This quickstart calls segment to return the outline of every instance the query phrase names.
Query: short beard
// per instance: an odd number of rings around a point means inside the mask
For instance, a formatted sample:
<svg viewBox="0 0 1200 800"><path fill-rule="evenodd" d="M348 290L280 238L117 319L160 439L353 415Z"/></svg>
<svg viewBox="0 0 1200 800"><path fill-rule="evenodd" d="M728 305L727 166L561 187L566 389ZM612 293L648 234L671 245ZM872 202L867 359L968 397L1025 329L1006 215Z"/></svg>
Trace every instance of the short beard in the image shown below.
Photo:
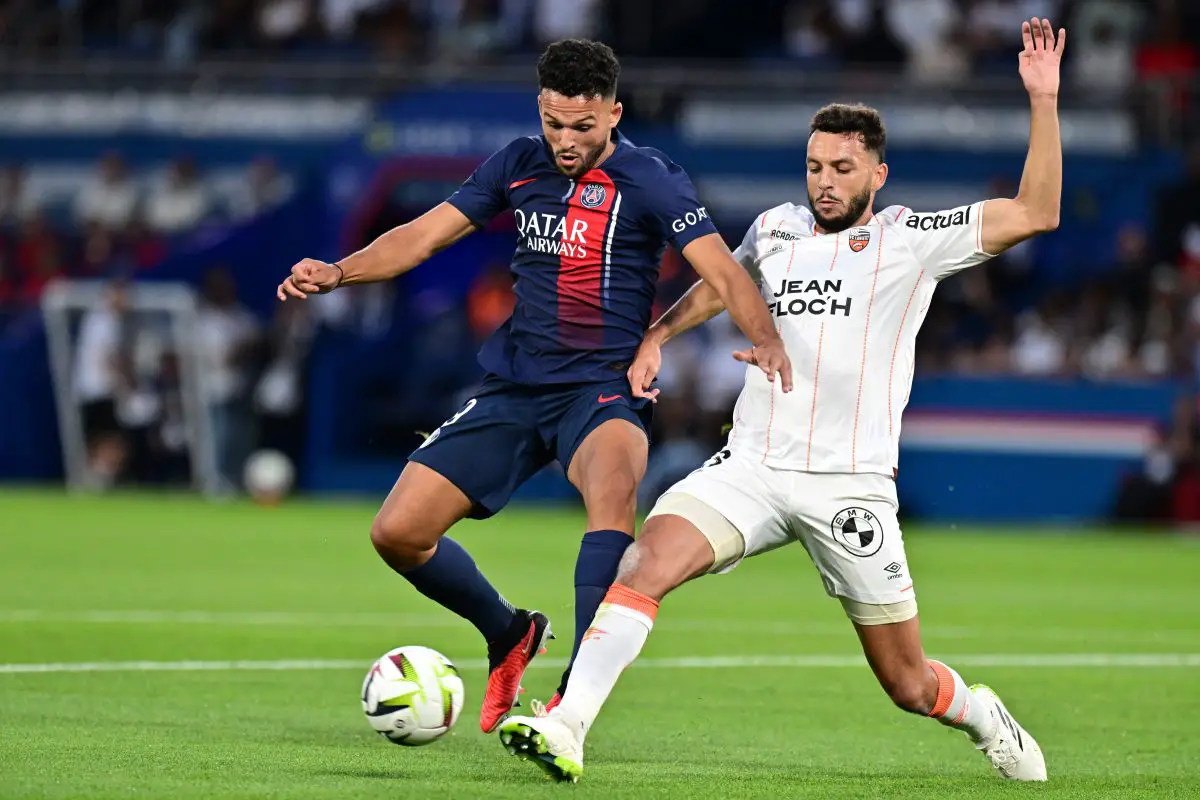
<svg viewBox="0 0 1200 800"><path fill-rule="evenodd" d="M809 200L810 208L819 226L825 231L831 233L839 233L856 225L859 220L869 207L871 199L871 191L869 186L849 200L847 211L839 215L830 217L823 216L819 210L815 198L809 193Z"/></svg>
<svg viewBox="0 0 1200 800"><path fill-rule="evenodd" d="M595 167L604 151L604 147L600 147L585 158L579 158L579 164L572 173L564 172L560 166L559 170L569 178L576 179L590 171Z"/></svg>

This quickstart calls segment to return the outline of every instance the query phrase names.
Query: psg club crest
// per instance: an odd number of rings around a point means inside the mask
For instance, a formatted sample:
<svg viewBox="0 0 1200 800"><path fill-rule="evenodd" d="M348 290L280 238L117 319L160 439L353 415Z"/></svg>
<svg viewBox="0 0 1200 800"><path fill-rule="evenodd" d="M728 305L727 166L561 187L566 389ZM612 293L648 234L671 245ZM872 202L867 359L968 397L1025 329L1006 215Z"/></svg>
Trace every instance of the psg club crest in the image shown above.
<svg viewBox="0 0 1200 800"><path fill-rule="evenodd" d="M861 229L852 232L849 236L849 245L851 250L856 253L861 251L869 244L870 238L870 231Z"/></svg>
<svg viewBox="0 0 1200 800"><path fill-rule="evenodd" d="M839 512L831 522L831 532L834 539L851 555L864 558L873 555L879 551L883 542L883 531L877 517L869 511L860 507L851 507Z"/></svg>
<svg viewBox="0 0 1200 800"><path fill-rule="evenodd" d="M583 189L580 196L580 201L582 205L588 208L595 208L602 205L605 201L606 197L606 191L603 185L596 183L589 183Z"/></svg>

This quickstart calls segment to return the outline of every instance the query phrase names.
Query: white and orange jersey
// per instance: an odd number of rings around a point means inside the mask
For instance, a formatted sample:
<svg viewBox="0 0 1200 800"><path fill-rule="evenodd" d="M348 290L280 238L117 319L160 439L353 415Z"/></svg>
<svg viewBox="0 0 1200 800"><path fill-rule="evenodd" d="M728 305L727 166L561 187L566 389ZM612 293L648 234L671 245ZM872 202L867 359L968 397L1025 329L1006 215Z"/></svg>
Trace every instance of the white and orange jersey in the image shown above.
<svg viewBox="0 0 1200 800"><path fill-rule="evenodd" d="M744 387L738 399L728 448L777 469L830 473L877 473L891 476L897 465L901 415L910 395L917 335L937 284L943 278L991 257L982 248L982 202L946 211L918 214L904 207L888 207L864 225L835 234L816 234L810 209L788 203L759 215L734 255L759 283L788 351L794 374L794 390L786 395L756 367L748 368Z"/></svg>

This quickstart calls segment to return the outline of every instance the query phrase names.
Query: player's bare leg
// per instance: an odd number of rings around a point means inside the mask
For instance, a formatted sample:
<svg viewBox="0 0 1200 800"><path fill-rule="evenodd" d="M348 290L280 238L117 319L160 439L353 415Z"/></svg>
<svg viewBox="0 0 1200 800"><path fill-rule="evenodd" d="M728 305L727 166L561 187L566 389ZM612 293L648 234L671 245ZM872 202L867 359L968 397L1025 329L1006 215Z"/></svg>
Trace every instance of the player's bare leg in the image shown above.
<svg viewBox="0 0 1200 800"><path fill-rule="evenodd" d="M532 761L557 780L577 781L582 774L584 738L624 669L638 656L652 628L660 601L667 593L688 580L708 572L714 564L714 552L707 538L687 519L673 515L651 516L637 541L626 551L616 580L584 636L561 703L544 717L511 717L500 725L500 738L510 753Z"/></svg>
<svg viewBox="0 0 1200 800"><path fill-rule="evenodd" d="M457 486L432 468L416 462L408 463L376 516L371 529L372 544L386 563L411 583L419 592L475 625L488 643L490 671L480 719L481 729L490 733L518 699L523 672L551 634L548 618L538 612L515 609L487 580L464 549L444 533L471 512L473 503Z"/></svg>
<svg viewBox="0 0 1200 800"><path fill-rule="evenodd" d="M627 420L615 418L602 423L590 432L575 452L568 467L567 477L582 495L587 514L587 530L581 543L574 574L575 600L575 636L569 664L553 697L541 710L549 711L560 701L583 635L614 579L623 554L633 541L638 486L646 470L648 443L645 431Z"/></svg>
<svg viewBox="0 0 1200 800"><path fill-rule="evenodd" d="M396 572L403 574L422 566L434 555L439 540L456 523L467 517L472 508L472 502L457 486L436 471L420 463L408 462L374 519L371 530L372 543L383 560Z"/></svg>
<svg viewBox="0 0 1200 800"><path fill-rule="evenodd" d="M927 659L922 648L918 616L901 622L870 624L854 623L868 662L884 690L898 707L915 714L933 717L943 724L963 731L1003 777L1016 780L1046 780L1045 759L1036 741L1013 719L995 693L985 685L968 687L956 671L941 662Z"/></svg>
<svg viewBox="0 0 1200 800"><path fill-rule="evenodd" d="M625 419L611 419L596 427L584 440L573 457L567 475L568 479L579 490L585 504L588 530L616 529L632 537L635 521L637 488L646 471L648 443L645 431Z"/></svg>

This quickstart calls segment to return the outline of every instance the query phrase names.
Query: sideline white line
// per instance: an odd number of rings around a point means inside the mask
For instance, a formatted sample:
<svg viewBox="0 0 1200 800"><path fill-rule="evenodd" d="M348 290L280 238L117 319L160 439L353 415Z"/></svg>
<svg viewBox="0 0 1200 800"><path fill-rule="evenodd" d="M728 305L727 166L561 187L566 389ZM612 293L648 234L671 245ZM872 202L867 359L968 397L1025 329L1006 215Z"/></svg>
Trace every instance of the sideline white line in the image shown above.
<svg viewBox="0 0 1200 800"><path fill-rule="evenodd" d="M349 659L319 660L150 661L0 664L0 674L112 672L226 671L301 671L366 669L370 661ZM1200 654L1079 653L1075 654L983 654L944 656L947 662L964 666L987 667L1134 668L1200 667ZM758 655L754 656L659 658L642 659L631 665L637 668L683 669L766 668L842 668L867 666L861 656L829 655ZM566 664L563 659L537 659L530 668L562 669ZM485 669L488 663L480 658L456 662L462 669Z"/></svg>

